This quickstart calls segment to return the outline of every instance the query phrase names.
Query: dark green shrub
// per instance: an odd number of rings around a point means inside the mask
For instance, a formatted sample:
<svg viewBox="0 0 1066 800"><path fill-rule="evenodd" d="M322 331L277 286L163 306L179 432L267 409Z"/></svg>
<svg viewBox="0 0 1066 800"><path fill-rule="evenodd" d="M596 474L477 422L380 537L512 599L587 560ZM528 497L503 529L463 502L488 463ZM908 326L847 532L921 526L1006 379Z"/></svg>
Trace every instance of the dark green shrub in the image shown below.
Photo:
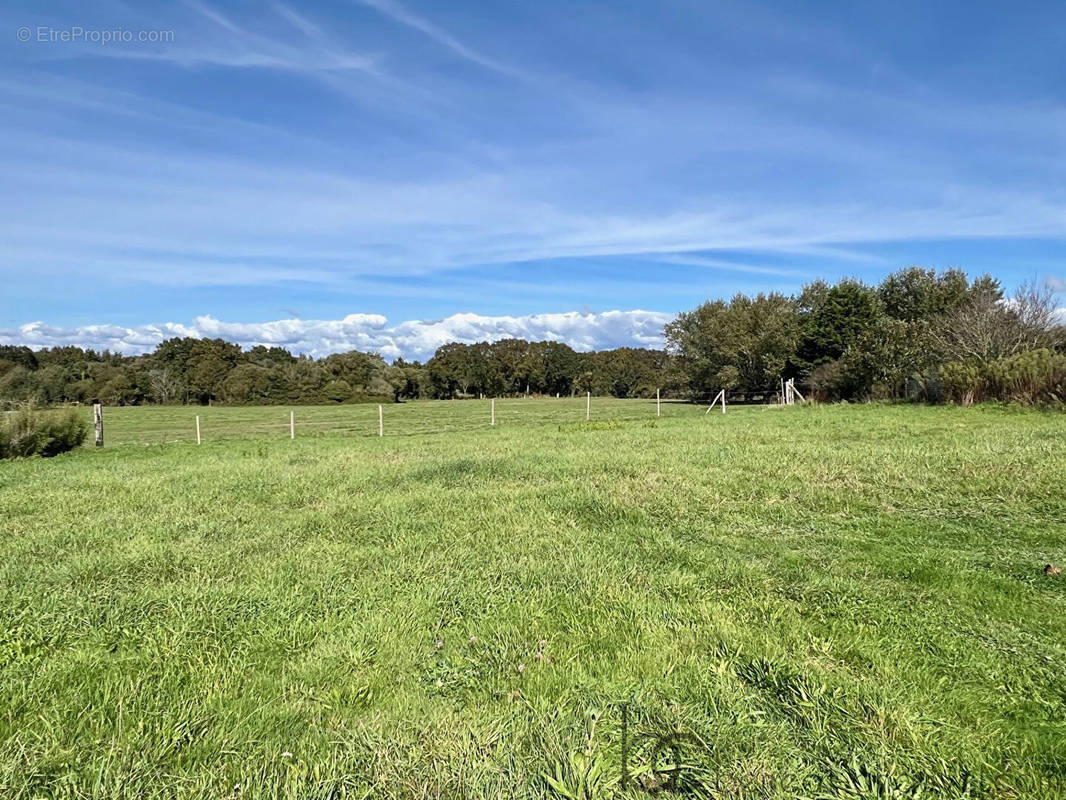
<svg viewBox="0 0 1066 800"><path fill-rule="evenodd" d="M811 391L811 399L823 401L866 399L870 396L870 382L865 372L855 361L846 356L840 359L821 364L812 371L809 378L809 387Z"/></svg>
<svg viewBox="0 0 1066 800"><path fill-rule="evenodd" d="M88 423L78 411L72 408L50 411L42 411L27 405L0 418L0 458L22 458L37 455L49 457L71 450L81 445L88 434Z"/></svg>

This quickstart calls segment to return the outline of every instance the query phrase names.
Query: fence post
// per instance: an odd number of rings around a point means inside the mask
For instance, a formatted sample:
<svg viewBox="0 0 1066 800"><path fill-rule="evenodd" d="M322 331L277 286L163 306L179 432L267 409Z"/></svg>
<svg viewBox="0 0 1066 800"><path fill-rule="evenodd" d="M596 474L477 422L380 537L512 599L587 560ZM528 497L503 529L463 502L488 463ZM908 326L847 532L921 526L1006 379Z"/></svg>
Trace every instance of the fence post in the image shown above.
<svg viewBox="0 0 1066 800"><path fill-rule="evenodd" d="M590 417L590 391L587 391L586 415L586 421L589 421Z"/></svg>
<svg viewBox="0 0 1066 800"><path fill-rule="evenodd" d="M490 401L490 410L491 408L490 415L491 413L490 425L493 426L495 425L495 401L493 397Z"/></svg>
<svg viewBox="0 0 1066 800"><path fill-rule="evenodd" d="M199 446L201 442L200 416L196 415L195 419L196 435L196 441Z"/></svg>
<svg viewBox="0 0 1066 800"><path fill-rule="evenodd" d="M290 439L295 439L295 429L294 412L292 409L290 412Z"/></svg>
<svg viewBox="0 0 1066 800"><path fill-rule="evenodd" d="M722 405L722 413L725 414L725 389L722 389L714 398L705 412L705 416L717 405L720 398Z"/></svg>
<svg viewBox="0 0 1066 800"><path fill-rule="evenodd" d="M660 399L660 391L657 387L656 395L657 413L657 417L661 416Z"/></svg>
<svg viewBox="0 0 1066 800"><path fill-rule="evenodd" d="M381 404L378 405L379 415L379 437L383 437L383 408Z"/></svg>
<svg viewBox="0 0 1066 800"><path fill-rule="evenodd" d="M101 403L94 403L93 408L95 436L95 447L104 447L103 415Z"/></svg>

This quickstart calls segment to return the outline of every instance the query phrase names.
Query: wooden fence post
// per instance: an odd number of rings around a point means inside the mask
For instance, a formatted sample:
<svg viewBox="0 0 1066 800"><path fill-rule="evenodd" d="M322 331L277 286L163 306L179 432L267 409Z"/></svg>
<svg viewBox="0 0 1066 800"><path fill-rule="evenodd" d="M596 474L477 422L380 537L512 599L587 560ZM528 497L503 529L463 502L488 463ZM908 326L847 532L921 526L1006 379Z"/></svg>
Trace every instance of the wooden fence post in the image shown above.
<svg viewBox="0 0 1066 800"><path fill-rule="evenodd" d="M290 439L295 439L295 430L294 411L290 410Z"/></svg>
<svg viewBox="0 0 1066 800"><path fill-rule="evenodd" d="M586 416L586 421L590 421L590 399L591 395L590 391L587 391Z"/></svg>
<svg viewBox="0 0 1066 800"><path fill-rule="evenodd" d="M94 424L95 436L95 447L104 447L104 438L103 421L102 404L98 403L93 403Z"/></svg>
<svg viewBox="0 0 1066 800"><path fill-rule="evenodd" d="M378 405L379 415L379 437L383 437L383 408L381 404Z"/></svg>
<svg viewBox="0 0 1066 800"><path fill-rule="evenodd" d="M200 416L196 415L195 419L196 437L197 444L200 445L201 443L201 439Z"/></svg>
<svg viewBox="0 0 1066 800"><path fill-rule="evenodd" d="M657 411L657 417L661 416L660 395L660 391L657 387L656 397Z"/></svg>
<svg viewBox="0 0 1066 800"><path fill-rule="evenodd" d="M490 426L495 426L495 401L493 397L490 401Z"/></svg>

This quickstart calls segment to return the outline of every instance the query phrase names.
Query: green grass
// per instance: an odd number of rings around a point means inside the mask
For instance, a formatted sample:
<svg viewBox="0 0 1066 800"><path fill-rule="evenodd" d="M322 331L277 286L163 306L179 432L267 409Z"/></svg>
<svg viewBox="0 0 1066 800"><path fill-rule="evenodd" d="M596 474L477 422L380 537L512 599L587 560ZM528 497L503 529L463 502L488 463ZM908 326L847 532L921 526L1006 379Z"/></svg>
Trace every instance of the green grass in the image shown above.
<svg viewBox="0 0 1066 800"><path fill-rule="evenodd" d="M160 406L104 408L105 445L192 443L196 441L196 416L200 417L202 441L257 437L268 438L288 438L290 434L290 412L294 412L297 437L345 434L351 436L378 436L378 404L323 406ZM385 436L416 436L439 433L455 433L489 428L491 420L490 399L475 401L422 401L383 405ZM586 420L586 397L542 399L495 399L496 425L503 427L565 424ZM590 420L646 420L656 416L655 400L626 400L591 398ZM706 409L677 401L664 401L661 406L662 417L699 416ZM91 422L92 408L85 408L86 419Z"/></svg>
<svg viewBox="0 0 1066 800"><path fill-rule="evenodd" d="M213 798L644 796L643 786L671 783L692 795L727 798L888 797L1060 798L1066 795L1066 577L1043 575L1045 562L1066 562L1066 415L984 408L853 406L737 409L724 416L679 404L657 421L641 406L598 401L601 418L585 424L582 402L567 400L565 419L546 401L504 401L496 430L483 425L487 402L386 406L387 437L370 436L377 408L298 409L298 415L352 414L354 429L287 440L287 409L206 409L205 443L89 448L53 459L0 463L0 797ZM194 409L107 409L110 441L152 442ZM623 700L627 702L630 786L620 793ZM244 439L216 440L224 419L245 426ZM271 419L270 436L253 429L257 419ZM407 427L451 432L399 435Z"/></svg>

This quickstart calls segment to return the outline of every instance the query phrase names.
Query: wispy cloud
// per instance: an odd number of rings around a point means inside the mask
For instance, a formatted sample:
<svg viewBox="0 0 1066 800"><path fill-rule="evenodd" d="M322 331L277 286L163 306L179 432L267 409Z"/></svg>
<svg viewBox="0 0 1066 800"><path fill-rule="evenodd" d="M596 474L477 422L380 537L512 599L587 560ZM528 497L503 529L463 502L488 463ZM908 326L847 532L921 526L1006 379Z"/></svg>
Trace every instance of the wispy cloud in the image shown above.
<svg viewBox="0 0 1066 800"><path fill-rule="evenodd" d="M644 300L640 272L650 260L666 266L663 282L687 280L703 292L707 274L745 276L753 287L781 287L810 276L819 259L872 272L927 258L993 269L980 242L1041 239L1045 261L1066 235L1066 115L1055 91L1027 91L1024 104L1002 87L1026 77L997 67L998 93L968 75L913 65L870 25L860 47L845 22L810 9L795 17L769 7L720 3L617 8L607 3L568 16L549 6L488 6L477 15L408 0L353 0L340 6L272 0L256 5L193 0L151 10L119 3L41 5L17 0L27 22L48 12L56 24L94 14L104 23L175 28L172 43L13 48L0 87L0 182L0 266L8 290L47 308L48 297L24 276L34 273L85 291L90 279L135 298L158 287L204 290L225 308L227 286L318 288L320 298L358 282L437 275L437 305L415 303L416 287L406 286L417 316L451 312L457 290L445 276L480 269L490 281L502 265L526 270L524 294L547 297L560 275L585 280L579 261L604 267L583 293L552 307L576 307L601 286L629 287L628 307ZM1020 244L1010 265L1033 266ZM906 243L882 256L878 243ZM314 299L300 298L299 306L314 314ZM428 280L416 292L434 294Z"/></svg>
<svg viewBox="0 0 1066 800"><path fill-rule="evenodd" d="M656 262L688 266L705 267L717 270L722 270L760 275L772 275L788 277L803 277L803 272L793 269L745 263L719 258L714 258L698 255L680 254L682 255L660 255L653 257Z"/></svg>
<svg viewBox="0 0 1066 800"><path fill-rule="evenodd" d="M461 42L444 29L423 17L412 12L396 0L353 0L356 2L373 9L397 23L418 31L462 58L478 65L494 71L510 75L520 75L518 70L488 57Z"/></svg>
<svg viewBox="0 0 1066 800"><path fill-rule="evenodd" d="M238 24L217 9L196 0L183 0L186 5L229 35L225 40L212 39L198 47L144 48L136 52L137 57L146 58L171 59L188 63L209 63L221 66L240 67L263 67L299 71L322 71L355 70L378 76L377 57L337 47L322 31L319 27L283 4L274 2L272 9L303 33L316 46L311 48L284 39L257 34ZM120 56L130 56L130 51L113 51Z"/></svg>

